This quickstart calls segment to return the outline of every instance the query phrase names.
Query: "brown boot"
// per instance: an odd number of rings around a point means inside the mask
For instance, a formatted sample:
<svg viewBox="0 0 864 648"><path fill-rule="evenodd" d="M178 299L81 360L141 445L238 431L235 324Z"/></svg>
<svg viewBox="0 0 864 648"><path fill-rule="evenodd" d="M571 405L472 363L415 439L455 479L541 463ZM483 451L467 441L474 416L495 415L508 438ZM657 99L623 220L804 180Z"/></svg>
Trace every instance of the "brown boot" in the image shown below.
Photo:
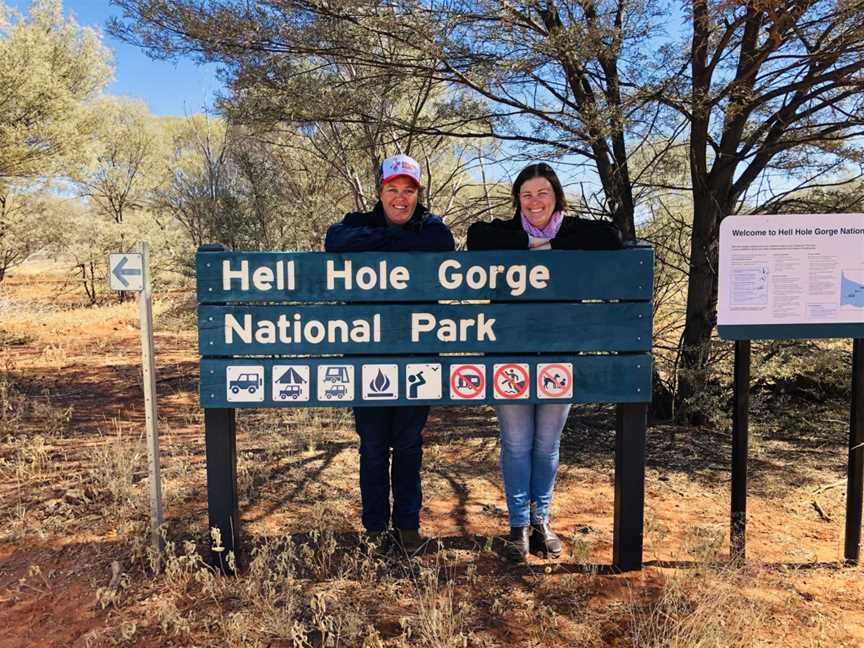
<svg viewBox="0 0 864 648"><path fill-rule="evenodd" d="M560 557L562 550L562 542L550 527L547 521L541 524L532 524L531 528L532 530L530 537L530 549L532 553L543 555L547 558L556 558Z"/></svg>
<svg viewBox="0 0 864 648"><path fill-rule="evenodd" d="M394 529L394 535L398 544L408 555L412 555L420 550L426 544L427 540L421 536L418 529Z"/></svg>
<svg viewBox="0 0 864 648"><path fill-rule="evenodd" d="M510 561L514 563L522 563L526 562L529 551L529 536L531 527L525 526L523 527L511 527L508 541L505 543L504 552L505 557Z"/></svg>

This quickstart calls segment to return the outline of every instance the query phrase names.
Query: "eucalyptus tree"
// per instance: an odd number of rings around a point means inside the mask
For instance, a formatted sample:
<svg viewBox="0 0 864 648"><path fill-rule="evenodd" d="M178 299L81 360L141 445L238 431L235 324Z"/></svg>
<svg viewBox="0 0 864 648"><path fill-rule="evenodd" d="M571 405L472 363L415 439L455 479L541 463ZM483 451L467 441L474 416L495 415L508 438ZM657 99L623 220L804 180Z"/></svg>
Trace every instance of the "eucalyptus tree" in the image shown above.
<svg viewBox="0 0 864 648"><path fill-rule="evenodd" d="M770 182L778 183L780 193L833 181L846 161L863 161L855 140L864 132L864 0L797 0L778 2L714 2L694 0L689 4L690 47L677 54L669 50L668 83L660 97L688 125L693 209L686 319L682 340L681 372L677 397L680 406L697 393L702 381L700 373L710 362L710 337L716 318L719 224L727 214L774 208L776 193Z"/></svg>
<svg viewBox="0 0 864 648"><path fill-rule="evenodd" d="M73 19L63 18L61 0L35 0L27 16L14 11L0 0L0 181L12 178L43 177L65 172L79 162L96 124L87 105L107 83L111 76L110 53L102 44L99 34L93 29L80 27Z"/></svg>
<svg viewBox="0 0 864 648"><path fill-rule="evenodd" d="M98 123L89 146L91 158L70 174L79 187L81 195L86 197L99 213L110 222L122 227L129 210L145 210L148 196L158 182L161 159L161 129L143 101L113 97L104 97L94 104L93 111Z"/></svg>
<svg viewBox="0 0 864 648"><path fill-rule="evenodd" d="M688 144L693 215L689 254L687 307L681 342L677 405L681 413L700 385L701 372L710 361L711 335L716 316L717 242L720 222L726 215L771 204L774 189L813 185L837 170L861 132L864 55L864 0L685 0L679 8L661 0L332 0L261 0L253 4L211 0L115 0L125 15L111 26L115 34L160 56L188 54L223 63L233 93L241 102L264 87L299 121L396 133L402 142L412 136L498 141L508 153L559 159L593 178L600 189L585 202L616 222L631 240L639 207L658 189L649 173L676 143ZM439 92L440 104L426 112L378 110L378 95L424 101L426 87ZM249 115L267 115L267 103L250 107ZM651 159L634 169L632 159L648 154ZM776 172L784 173L777 188Z"/></svg>

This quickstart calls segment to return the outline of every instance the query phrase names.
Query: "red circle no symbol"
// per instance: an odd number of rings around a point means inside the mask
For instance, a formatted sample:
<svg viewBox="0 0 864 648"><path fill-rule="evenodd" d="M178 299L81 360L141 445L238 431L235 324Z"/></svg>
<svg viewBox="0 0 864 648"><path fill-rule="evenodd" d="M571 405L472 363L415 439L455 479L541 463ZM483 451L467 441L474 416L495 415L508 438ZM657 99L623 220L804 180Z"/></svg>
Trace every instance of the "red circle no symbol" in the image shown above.
<svg viewBox="0 0 864 648"><path fill-rule="evenodd" d="M567 368L561 364L551 364L544 367L538 376L538 388L545 396L555 398L560 397L568 391L568 383L572 378ZM556 375L550 375L553 370L556 370L563 374L563 380L560 380L560 376ZM547 378L549 383L555 387L547 388Z"/></svg>
<svg viewBox="0 0 864 648"><path fill-rule="evenodd" d="M523 396L527 392L528 386L528 374L525 368L517 364L507 364L499 367L493 378L495 393L506 399L517 399ZM505 385L508 385L515 391L511 392L503 392L503 386L499 388L499 378L503 377ZM514 371L518 373L521 380L521 387L519 380L514 378L510 375L503 373L508 370Z"/></svg>
<svg viewBox="0 0 864 648"><path fill-rule="evenodd" d="M483 390L485 386L484 373L480 368L474 365L461 365L452 373L450 382L452 390L462 398L468 399L477 397Z"/></svg>

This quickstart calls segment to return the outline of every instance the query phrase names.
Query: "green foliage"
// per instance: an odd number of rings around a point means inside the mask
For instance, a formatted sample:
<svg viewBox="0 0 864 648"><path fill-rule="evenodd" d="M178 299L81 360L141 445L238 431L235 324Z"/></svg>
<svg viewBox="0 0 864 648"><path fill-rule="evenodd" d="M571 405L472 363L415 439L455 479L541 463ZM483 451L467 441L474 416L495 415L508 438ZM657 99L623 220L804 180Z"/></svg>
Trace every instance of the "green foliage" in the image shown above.
<svg viewBox="0 0 864 648"><path fill-rule="evenodd" d="M106 84L111 77L110 54L94 29L79 27L74 20L63 18L61 0L37 0L32 3L28 19L0 4L0 62L0 177L46 176L61 170L71 168L78 161L96 125L86 105Z"/></svg>
<svg viewBox="0 0 864 648"><path fill-rule="evenodd" d="M56 208L59 198L42 188L32 186L7 184L0 183L0 282L4 280L7 270L22 263L31 255L57 242L61 228L59 212Z"/></svg>

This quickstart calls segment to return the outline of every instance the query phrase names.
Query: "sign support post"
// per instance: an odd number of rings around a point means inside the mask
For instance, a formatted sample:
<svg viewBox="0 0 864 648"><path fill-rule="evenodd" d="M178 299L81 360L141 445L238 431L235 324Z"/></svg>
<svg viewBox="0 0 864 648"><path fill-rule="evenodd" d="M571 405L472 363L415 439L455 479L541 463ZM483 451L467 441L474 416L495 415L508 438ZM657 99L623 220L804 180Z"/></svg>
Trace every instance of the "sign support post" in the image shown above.
<svg viewBox="0 0 864 648"><path fill-rule="evenodd" d="M750 339L794 339L853 338L853 349L845 539L844 554L846 563L859 564L862 529L862 507L864 500L864 315L864 213L852 214L793 214L725 217L720 225L718 292L718 331L721 338L735 340L731 529L731 558L743 559L745 552Z"/></svg>
<svg viewBox="0 0 864 648"><path fill-rule="evenodd" d="M615 472L614 499L613 552L613 567L621 571L640 570L642 565L644 517L644 481L646 457L647 403L620 403L616 409Z"/></svg>
<svg viewBox="0 0 864 648"><path fill-rule="evenodd" d="M735 347L733 401L731 513L730 556L733 560L744 560L746 553L746 528L747 472L749 430L749 390L751 351L751 342L747 340L735 340Z"/></svg>
<svg viewBox="0 0 864 648"><path fill-rule="evenodd" d="M138 293L142 354L143 382L145 401L145 414L148 460L149 490L151 517L151 542L154 549L160 550L160 528L164 520L162 504L156 389L152 304L152 287L150 273L150 258L148 242L142 240L138 245L138 251L142 256L143 290Z"/></svg>
<svg viewBox="0 0 864 648"><path fill-rule="evenodd" d="M847 488L845 543L844 556L848 564L858 564L860 557L860 546L862 526L862 503L864 503L864 339L857 338L853 340L852 379L852 391L850 417L850 431Z"/></svg>
<svg viewBox="0 0 864 648"><path fill-rule="evenodd" d="M236 424L235 409L231 408L205 408L205 434L209 528L212 535L214 529L219 529L221 546L217 547L211 535L210 542L213 563L226 573L231 570L227 558L229 552L236 554L240 544L239 533L239 512L236 467L237 460L236 445Z"/></svg>

